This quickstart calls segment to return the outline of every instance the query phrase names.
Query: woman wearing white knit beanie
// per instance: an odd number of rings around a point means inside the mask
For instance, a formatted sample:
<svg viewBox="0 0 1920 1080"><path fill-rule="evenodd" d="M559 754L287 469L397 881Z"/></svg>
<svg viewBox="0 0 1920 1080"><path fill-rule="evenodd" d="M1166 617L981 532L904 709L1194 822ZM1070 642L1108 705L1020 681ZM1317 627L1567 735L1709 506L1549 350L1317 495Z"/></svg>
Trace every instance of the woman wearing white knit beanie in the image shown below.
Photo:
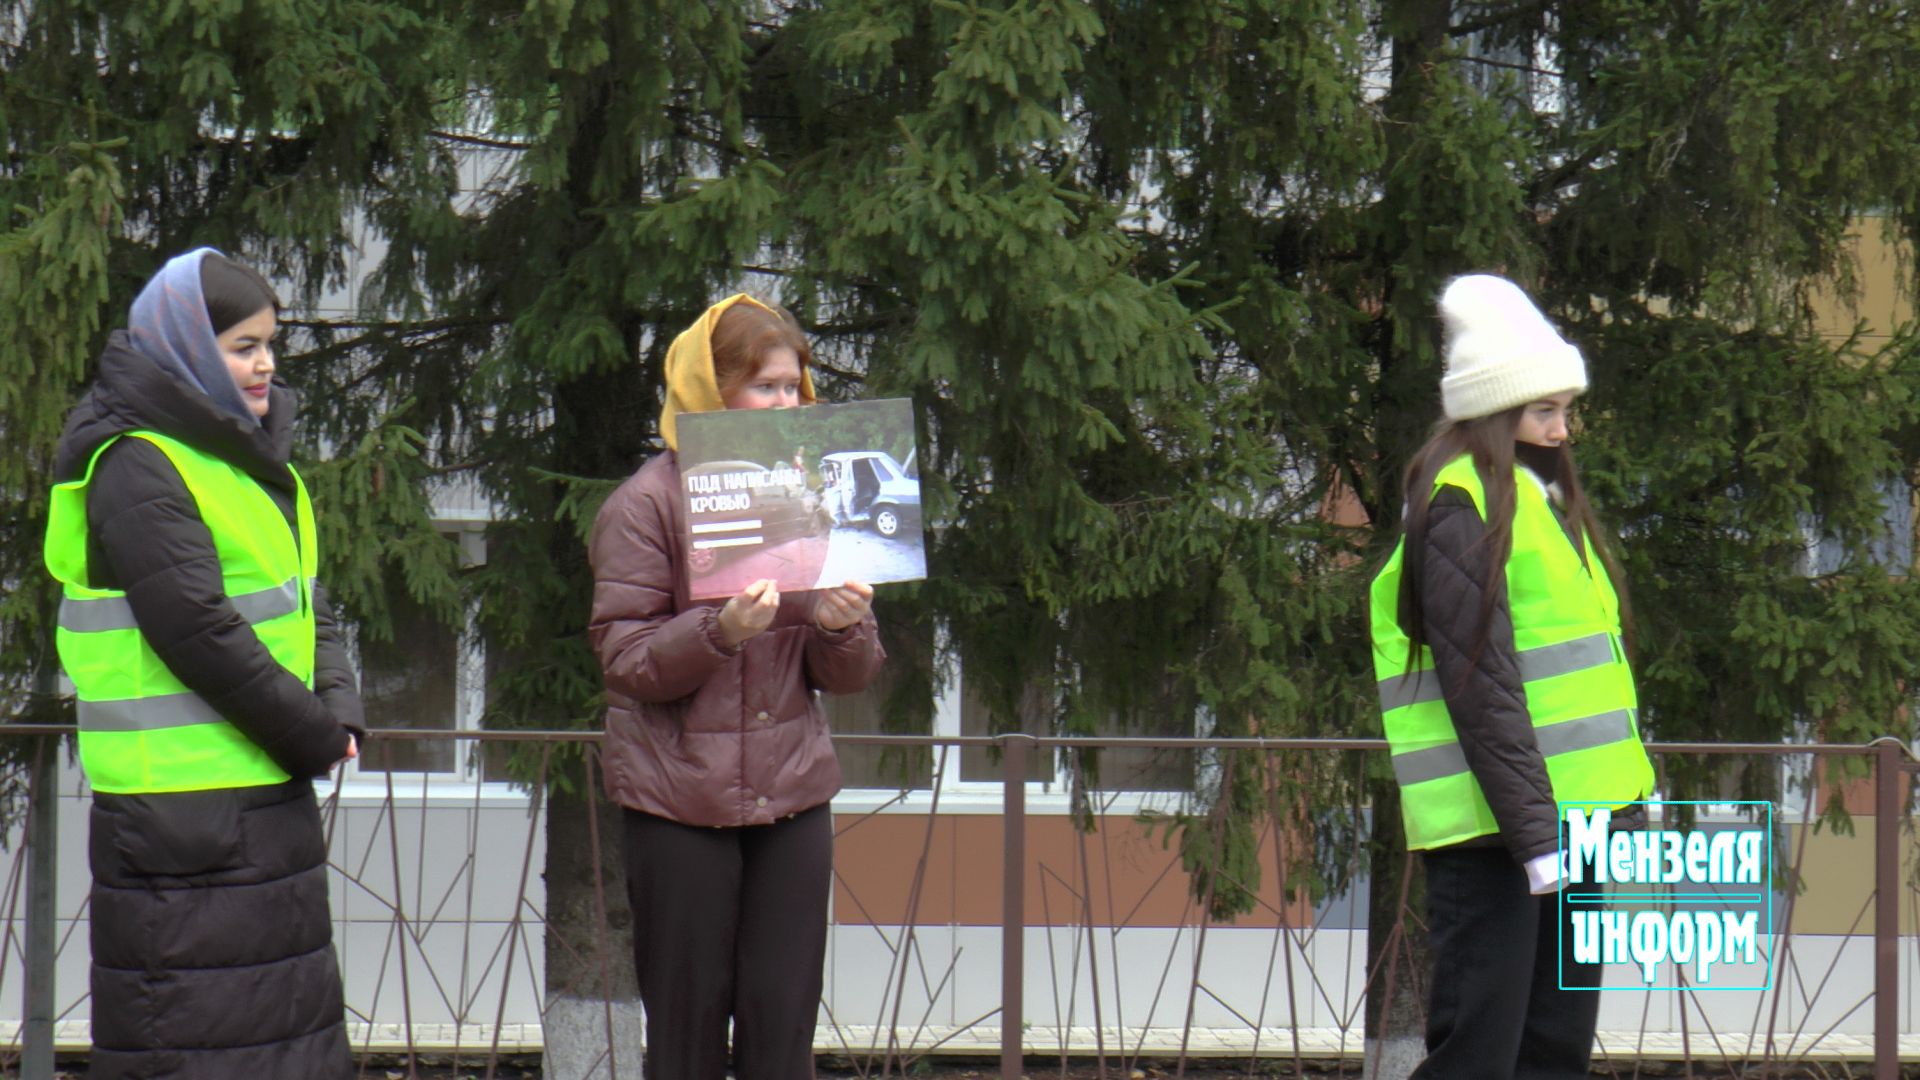
<svg viewBox="0 0 1920 1080"><path fill-rule="evenodd" d="M1587 1077L1598 1010L1599 968L1562 957L1558 891L1566 881L1559 854L1559 802L1589 802L1613 808L1613 829L1643 828L1653 775L1637 726L1635 693L1623 638L1620 573L1580 485L1567 445L1567 409L1588 384L1584 361L1517 286L1501 277L1473 275L1452 280L1438 301L1447 332L1442 424L1409 463L1404 482L1406 517L1395 552L1373 582L1370 599L1374 662L1409 846L1424 855L1433 971L1426 1038L1428 1054L1414 1077L1530 1080Z"/></svg>
<svg viewBox="0 0 1920 1080"><path fill-rule="evenodd" d="M1441 295L1439 305L1448 330L1446 353L1447 371L1440 384L1445 418L1456 421L1471 420L1535 402L1583 393L1589 385L1581 353L1562 338L1518 287L1506 279L1489 275L1472 275L1455 278Z"/></svg>

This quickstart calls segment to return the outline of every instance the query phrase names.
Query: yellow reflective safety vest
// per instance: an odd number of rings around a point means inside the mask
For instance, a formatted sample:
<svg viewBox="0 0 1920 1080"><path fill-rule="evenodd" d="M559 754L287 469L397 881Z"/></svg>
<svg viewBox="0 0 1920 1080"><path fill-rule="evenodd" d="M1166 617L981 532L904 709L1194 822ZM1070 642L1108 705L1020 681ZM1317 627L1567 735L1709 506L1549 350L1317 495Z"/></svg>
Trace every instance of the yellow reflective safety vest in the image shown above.
<svg viewBox="0 0 1920 1080"><path fill-rule="evenodd" d="M65 587L55 636L61 663L76 690L81 763L94 790L118 794L173 792L271 785L290 777L255 743L173 675L138 628L124 592L91 587L87 571L87 490L99 457L118 437L97 449L81 478L53 487L44 554L49 571ZM311 687L314 673L316 625L311 592L317 564L314 517L307 491L291 468L296 492L298 535L288 529L285 515L260 483L238 467L164 435L138 430L121 437L142 438L163 451L179 472L214 540L227 596L274 658Z"/></svg>
<svg viewBox="0 0 1920 1080"><path fill-rule="evenodd" d="M1581 530L1584 552L1574 549L1541 484L1516 464L1512 550L1505 571L1517 656L1528 710L1557 802L1595 802L1615 807L1646 798L1653 789L1653 769L1638 733L1635 685L1621 642L1618 598L1603 565L1592 554L1592 540ZM1408 639L1398 622L1404 537L1372 584L1370 602L1373 655L1385 730L1400 791L1408 846L1414 850L1445 846L1500 831L1478 782L1470 770L1446 705L1430 650L1423 646L1409 668ZM1450 485L1467 491L1484 521L1486 493L1470 455L1461 455L1438 472L1433 492Z"/></svg>

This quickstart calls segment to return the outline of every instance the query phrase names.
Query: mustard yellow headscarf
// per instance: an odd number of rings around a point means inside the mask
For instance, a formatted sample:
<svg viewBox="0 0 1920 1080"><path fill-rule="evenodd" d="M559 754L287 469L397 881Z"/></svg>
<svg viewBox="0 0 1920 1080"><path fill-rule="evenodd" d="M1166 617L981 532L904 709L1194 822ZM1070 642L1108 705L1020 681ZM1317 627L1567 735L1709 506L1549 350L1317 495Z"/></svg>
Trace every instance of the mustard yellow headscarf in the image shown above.
<svg viewBox="0 0 1920 1080"><path fill-rule="evenodd" d="M713 411L726 408L717 384L711 347L711 335L721 315L735 304L744 302L771 311L775 309L745 293L737 293L713 305L697 320L677 336L669 349L665 362L666 398L659 421L660 435L668 447L677 450L677 417L682 413ZM805 403L814 403L815 394L809 368L802 367L800 395Z"/></svg>

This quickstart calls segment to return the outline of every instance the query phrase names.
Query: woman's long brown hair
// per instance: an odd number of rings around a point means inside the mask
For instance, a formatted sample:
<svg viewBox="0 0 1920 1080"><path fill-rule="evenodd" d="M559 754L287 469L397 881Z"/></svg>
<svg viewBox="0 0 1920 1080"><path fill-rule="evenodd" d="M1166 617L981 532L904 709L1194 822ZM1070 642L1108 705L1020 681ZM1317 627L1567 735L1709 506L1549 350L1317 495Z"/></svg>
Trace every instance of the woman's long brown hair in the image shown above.
<svg viewBox="0 0 1920 1080"><path fill-rule="evenodd" d="M1427 639L1418 588L1424 574L1425 540L1433 488L1438 471L1462 454L1470 454L1484 490L1484 531L1474 550L1485 560L1487 587L1483 590L1469 662L1477 665L1484 651L1493 611L1506 594L1505 566L1511 551L1515 496L1515 436L1526 405L1487 416L1463 421L1443 421L1411 460L1404 475L1403 488L1405 511L1398 622L1409 639L1408 669L1413 668ZM1619 598L1623 635L1631 654L1631 621L1625 579L1580 483L1569 446L1563 443L1555 456L1557 474L1543 479L1559 485L1564 513L1586 532L1593 555L1599 559Z"/></svg>

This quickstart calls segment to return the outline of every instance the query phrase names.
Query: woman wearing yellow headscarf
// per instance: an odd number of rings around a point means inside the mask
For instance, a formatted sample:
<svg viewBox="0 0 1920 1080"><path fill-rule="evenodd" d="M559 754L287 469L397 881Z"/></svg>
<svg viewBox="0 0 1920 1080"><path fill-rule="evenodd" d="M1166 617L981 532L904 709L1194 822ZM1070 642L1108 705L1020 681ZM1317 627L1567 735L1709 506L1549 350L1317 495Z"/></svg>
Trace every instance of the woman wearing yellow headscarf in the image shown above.
<svg viewBox="0 0 1920 1080"><path fill-rule="evenodd" d="M659 427L667 447L608 498L589 537L596 582L589 636L602 665L608 700L605 778L609 797L625 808L625 852L640 992L648 1018L646 1074L685 1080L721 1080L728 1072L727 1024L733 1024L732 1070L738 1080L799 1080L813 1076L812 1044L824 963L832 838L829 802L841 784L819 691L852 694L868 687L884 658L871 608L872 587L854 581L828 590L782 594L771 580L756 581L725 602L690 600L686 572L687 529L678 464L676 419L681 413L732 408L783 408L813 403L810 347L791 314L739 293L713 306L674 341L667 358L667 396Z"/></svg>

